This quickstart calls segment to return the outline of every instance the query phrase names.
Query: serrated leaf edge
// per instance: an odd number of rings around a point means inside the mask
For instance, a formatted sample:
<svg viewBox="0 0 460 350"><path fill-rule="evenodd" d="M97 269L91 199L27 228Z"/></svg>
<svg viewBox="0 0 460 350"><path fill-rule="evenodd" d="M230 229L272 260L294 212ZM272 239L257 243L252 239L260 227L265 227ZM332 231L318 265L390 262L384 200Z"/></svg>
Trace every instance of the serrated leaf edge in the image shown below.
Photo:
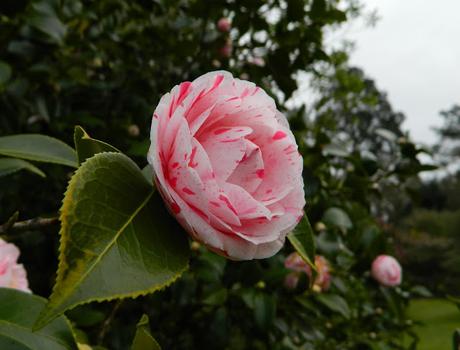
<svg viewBox="0 0 460 350"><path fill-rule="evenodd" d="M66 310L55 314L52 318L45 318L46 322L43 322L43 317L44 311L49 310L47 307L50 303L52 297L57 287L62 281L62 275L60 273L65 263L63 258L64 256L64 247L67 245L64 243L63 230L65 223L64 216L66 213L66 208L68 205L66 202L67 195L71 193L75 185L73 180L82 170L85 163L97 157L108 155L106 154L122 155L131 161L131 159L122 153L112 152L101 152L85 160L73 175L69 182L62 201L62 206L60 210L60 214L61 228L59 232L60 237L59 252L59 260L56 281L47 304L35 323L33 329L40 329L53 320L61 315L66 311L72 309L77 306L95 302L111 301L116 299L135 298L156 292L165 288L172 284L189 268L189 264L187 263L184 268L166 282L159 286L132 293L120 294L116 294L111 297L91 298L86 301L75 303L66 308ZM132 216L128 224L132 222L133 219L142 208L146 205L152 196L154 192L153 189L145 200L141 203L140 207L136 209L135 213L136 215ZM123 228L124 229L128 225L124 225ZM121 228L119 235L123 231Z"/></svg>

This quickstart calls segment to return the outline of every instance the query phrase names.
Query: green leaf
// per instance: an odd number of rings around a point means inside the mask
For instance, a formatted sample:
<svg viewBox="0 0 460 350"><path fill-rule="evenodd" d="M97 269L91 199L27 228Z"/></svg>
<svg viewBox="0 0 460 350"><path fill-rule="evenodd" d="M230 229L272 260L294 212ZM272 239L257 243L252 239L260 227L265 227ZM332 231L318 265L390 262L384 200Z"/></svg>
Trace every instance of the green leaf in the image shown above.
<svg viewBox="0 0 460 350"><path fill-rule="evenodd" d="M36 174L42 177L47 177L40 169L36 167L32 164L26 161L20 159L10 158L0 158L0 177L8 175L16 172L22 170L26 170Z"/></svg>
<svg viewBox="0 0 460 350"><path fill-rule="evenodd" d="M76 152L79 165L89 158L93 156L98 153L105 152L120 152L119 150L109 144L99 140L91 138L82 127L76 126L74 130L74 140Z"/></svg>
<svg viewBox="0 0 460 350"><path fill-rule="evenodd" d="M85 161L74 174L68 186L61 210L60 253L56 284L47 306L37 322L37 328L42 326L65 311L83 303L144 295L165 287L173 282L184 272L188 265L189 247L187 237L175 220L168 215L161 197L145 179L142 173L135 163L122 153L99 153Z"/></svg>
<svg viewBox="0 0 460 350"><path fill-rule="evenodd" d="M338 295L334 294L321 294L317 295L317 300L332 311L336 312L340 314L346 318L349 319L351 315L351 312L347 303L346 300Z"/></svg>
<svg viewBox="0 0 460 350"><path fill-rule="evenodd" d="M11 77L12 73L11 67L6 62L2 61L0 61L0 86L3 85L8 82Z"/></svg>
<svg viewBox="0 0 460 350"><path fill-rule="evenodd" d="M154 177L153 171L153 167L149 164L147 164L142 170L142 172L144 176L148 182L153 183L153 175Z"/></svg>
<svg viewBox="0 0 460 350"><path fill-rule="evenodd" d="M460 328L454 331L452 341L453 346L453 350L458 350L460 347Z"/></svg>
<svg viewBox="0 0 460 350"><path fill-rule="evenodd" d="M66 33L66 27L58 17L54 15L48 14L37 14L28 18L28 22L29 24L45 34L50 38L57 43L61 43L63 40Z"/></svg>
<svg viewBox="0 0 460 350"><path fill-rule="evenodd" d="M307 263L316 271L316 268L314 263L315 257L315 247L313 230L312 229L307 216L305 214L301 221L291 233L287 236L290 242L301 257Z"/></svg>
<svg viewBox="0 0 460 350"><path fill-rule="evenodd" d="M37 134L17 134L19 135L4 136L0 138L0 154L2 155L35 161L61 164L73 167L77 167L76 156L74 151L71 147L59 140L48 136Z"/></svg>
<svg viewBox="0 0 460 350"><path fill-rule="evenodd" d="M353 225L347 213L341 209L333 207L334 208L329 208L324 214L322 220L327 225L334 226L339 228L343 230L351 229Z"/></svg>
<svg viewBox="0 0 460 350"><path fill-rule="evenodd" d="M269 328L272 324L275 318L276 312L276 300L273 295L269 295L262 293L256 293L254 297L254 315L256 323L261 329L265 330Z"/></svg>
<svg viewBox="0 0 460 350"><path fill-rule="evenodd" d="M0 349L23 350L35 350L39 349L56 350L77 349L70 325L66 318L62 316L55 320L39 331L33 332L32 327L37 317L45 305L46 299L31 294L8 288L0 288Z"/></svg>
<svg viewBox="0 0 460 350"><path fill-rule="evenodd" d="M324 155L328 156L328 155L340 157L346 157L351 153L346 149L349 148L349 145L345 143L332 143L323 147L322 151Z"/></svg>
<svg viewBox="0 0 460 350"><path fill-rule="evenodd" d="M214 292L203 299L203 303L207 305L216 306L222 305L226 302L228 293L227 289L223 288Z"/></svg>
<svg viewBox="0 0 460 350"><path fill-rule="evenodd" d="M157 341L153 337L150 332L149 320L147 315L144 314L137 325L136 333L132 345L131 350L161 350L161 348Z"/></svg>

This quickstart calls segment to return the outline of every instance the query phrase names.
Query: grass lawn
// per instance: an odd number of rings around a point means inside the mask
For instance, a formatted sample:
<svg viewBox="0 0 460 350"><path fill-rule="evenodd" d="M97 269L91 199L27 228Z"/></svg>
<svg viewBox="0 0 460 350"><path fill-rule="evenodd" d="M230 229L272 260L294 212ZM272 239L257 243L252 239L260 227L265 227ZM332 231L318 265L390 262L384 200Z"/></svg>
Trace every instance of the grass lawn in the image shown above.
<svg viewBox="0 0 460 350"><path fill-rule="evenodd" d="M415 321L420 321L424 324L416 327L416 331L420 338L418 350L452 350L452 338L453 332L456 328L460 328L460 310L452 303L446 300L440 299L420 299L412 301L409 307L409 317Z"/></svg>

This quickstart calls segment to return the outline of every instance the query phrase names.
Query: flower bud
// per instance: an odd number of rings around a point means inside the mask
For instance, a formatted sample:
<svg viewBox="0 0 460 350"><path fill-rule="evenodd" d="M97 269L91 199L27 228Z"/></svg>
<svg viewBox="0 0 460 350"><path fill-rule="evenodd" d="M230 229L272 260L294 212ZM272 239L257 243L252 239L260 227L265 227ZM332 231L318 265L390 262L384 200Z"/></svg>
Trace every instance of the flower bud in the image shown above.
<svg viewBox="0 0 460 350"><path fill-rule="evenodd" d="M315 224L315 230L318 232L325 231L326 229L326 225L322 222L320 221Z"/></svg>
<svg viewBox="0 0 460 350"><path fill-rule="evenodd" d="M221 32L225 33L230 31L231 27L231 23L229 19L225 17L223 17L219 19L217 23L217 29Z"/></svg>
<svg viewBox="0 0 460 350"><path fill-rule="evenodd" d="M134 137L135 137L139 136L140 132L140 131L139 127L135 124L131 124L128 128L128 132L129 136Z"/></svg>
<svg viewBox="0 0 460 350"><path fill-rule="evenodd" d="M402 270L400 265L397 260L393 257L388 255L380 255L373 261L371 269L371 273L374 279L384 286L391 287L400 285L402 280Z"/></svg>

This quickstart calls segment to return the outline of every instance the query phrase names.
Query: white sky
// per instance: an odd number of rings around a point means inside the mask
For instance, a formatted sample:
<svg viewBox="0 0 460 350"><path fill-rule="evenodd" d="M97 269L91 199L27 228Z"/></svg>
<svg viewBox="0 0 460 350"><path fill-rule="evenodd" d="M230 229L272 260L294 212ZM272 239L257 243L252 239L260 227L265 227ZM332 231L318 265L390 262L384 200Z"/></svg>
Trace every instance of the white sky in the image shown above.
<svg viewBox="0 0 460 350"><path fill-rule="evenodd" d="M367 75L375 80L379 89L386 91L394 109L402 112L407 116L403 128L409 131L414 141L433 145L437 138L431 127L440 125L439 111L447 109L456 102L460 104L460 0L365 0L368 9L376 9L380 18L375 27L367 27L360 23L356 23L344 31L344 37L357 43L355 50L351 57L351 63L364 69Z"/></svg>

